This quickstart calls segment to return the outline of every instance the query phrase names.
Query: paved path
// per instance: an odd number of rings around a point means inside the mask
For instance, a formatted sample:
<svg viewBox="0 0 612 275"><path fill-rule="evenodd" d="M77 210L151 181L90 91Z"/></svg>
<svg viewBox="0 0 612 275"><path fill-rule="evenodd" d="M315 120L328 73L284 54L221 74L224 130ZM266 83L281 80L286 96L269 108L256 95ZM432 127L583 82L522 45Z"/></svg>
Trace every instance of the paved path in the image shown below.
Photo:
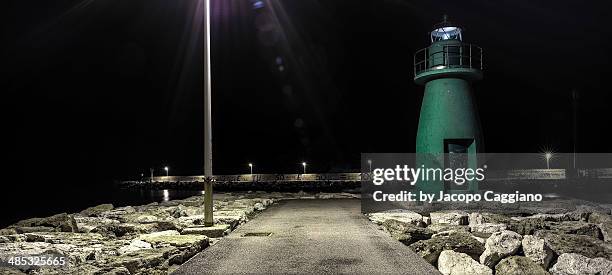
<svg viewBox="0 0 612 275"><path fill-rule="evenodd" d="M297 200L283 201L271 207L221 240L215 245L208 248L181 266L174 274L243 273L307 273L311 274L328 273L366 273L439 274L434 268L414 253L406 246L379 230L360 213L360 201L353 199L339 199L335 200ZM270 237L242 237L248 232L273 232Z"/></svg>

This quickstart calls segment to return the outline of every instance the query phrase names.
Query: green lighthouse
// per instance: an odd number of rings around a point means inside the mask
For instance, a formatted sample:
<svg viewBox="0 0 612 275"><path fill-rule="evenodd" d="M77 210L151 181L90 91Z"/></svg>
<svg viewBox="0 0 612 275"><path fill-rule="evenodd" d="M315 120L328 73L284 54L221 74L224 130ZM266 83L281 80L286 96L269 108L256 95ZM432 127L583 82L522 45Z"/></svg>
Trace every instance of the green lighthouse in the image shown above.
<svg viewBox="0 0 612 275"><path fill-rule="evenodd" d="M462 28L458 25L448 21L444 15L444 21L435 25L430 33L431 45L416 52L414 56L414 80L417 84L425 86L424 94L420 114L416 143L417 163L428 168L477 168L478 162L476 153L483 152L483 142L480 124L470 83L482 79L482 49L475 45L463 42ZM423 192L435 193L443 190L454 193L473 193L478 191L478 187L475 181L458 184L440 181L417 182L417 188Z"/></svg>

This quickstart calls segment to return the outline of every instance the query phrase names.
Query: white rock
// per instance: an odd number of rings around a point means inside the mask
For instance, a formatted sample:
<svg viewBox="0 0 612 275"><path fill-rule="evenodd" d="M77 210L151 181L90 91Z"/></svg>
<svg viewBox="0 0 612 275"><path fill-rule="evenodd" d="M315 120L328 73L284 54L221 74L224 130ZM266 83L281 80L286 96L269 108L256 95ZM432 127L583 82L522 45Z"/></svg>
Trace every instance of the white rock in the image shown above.
<svg viewBox="0 0 612 275"><path fill-rule="evenodd" d="M254 205L254 209L258 211L262 211L266 209L264 205L261 203L257 203Z"/></svg>
<svg viewBox="0 0 612 275"><path fill-rule="evenodd" d="M463 211L440 211L438 212L434 212L430 213L431 224L440 224L461 225L468 225L468 213Z"/></svg>
<svg viewBox="0 0 612 275"><path fill-rule="evenodd" d="M473 212L475 213L470 213L468 216L468 221L470 226L473 225L480 224L484 223L484 218L482 214L477 212Z"/></svg>
<svg viewBox="0 0 612 275"><path fill-rule="evenodd" d="M378 224L382 224L387 220L391 219L411 224L418 226L424 226L423 220L423 216L415 212L404 210L399 211L395 210L394 211L378 212L369 214L368 216L370 220Z"/></svg>
<svg viewBox="0 0 612 275"><path fill-rule="evenodd" d="M152 245L151 244L144 241L137 239L135 239L130 242L130 244L119 248L117 252L121 255L127 254L138 251L144 249L151 249Z"/></svg>
<svg viewBox="0 0 612 275"><path fill-rule="evenodd" d="M485 249L484 253L480 257L480 263L488 266L492 268L503 258L509 256L516 254L521 246L522 236L517 233L512 231L504 230L505 231L495 232L489 237L485 243Z"/></svg>
<svg viewBox="0 0 612 275"><path fill-rule="evenodd" d="M140 235L139 239L151 238L163 236L173 236L180 235L180 233L178 231L174 230L165 230L167 231L162 231L146 234L144 234Z"/></svg>
<svg viewBox="0 0 612 275"><path fill-rule="evenodd" d="M158 221L158 219L156 216L150 215L142 215L137 217L136 222L141 223L154 223Z"/></svg>
<svg viewBox="0 0 612 275"><path fill-rule="evenodd" d="M451 250L443 250L438 259L438 269L442 274L447 275L492 275L492 269L486 266L479 263L466 254L462 253L455 252Z"/></svg>
<svg viewBox="0 0 612 275"><path fill-rule="evenodd" d="M491 223L480 223L478 224L469 224L471 232L488 233L493 233L505 230L508 228L505 224Z"/></svg>
<svg viewBox="0 0 612 275"><path fill-rule="evenodd" d="M564 253L559 256L556 264L549 271L554 275L576 275L593 274L608 275L612 274L612 262L603 258L588 258L579 254L571 253Z"/></svg>
<svg viewBox="0 0 612 275"><path fill-rule="evenodd" d="M522 245L525 256L541 266L545 269L547 269L554 255L552 250L544 240L531 235L525 235L522 240Z"/></svg>

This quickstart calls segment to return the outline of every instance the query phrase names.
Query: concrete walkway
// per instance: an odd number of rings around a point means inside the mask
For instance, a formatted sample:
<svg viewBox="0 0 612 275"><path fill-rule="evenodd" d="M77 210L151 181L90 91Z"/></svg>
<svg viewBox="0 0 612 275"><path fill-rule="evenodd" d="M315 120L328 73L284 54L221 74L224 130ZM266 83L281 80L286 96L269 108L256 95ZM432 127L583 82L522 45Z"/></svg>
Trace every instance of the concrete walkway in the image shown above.
<svg viewBox="0 0 612 275"><path fill-rule="evenodd" d="M221 240L215 245L206 249L181 266L174 274L245 273L307 273L311 274L330 273L366 273L439 274L438 271L414 253L406 246L379 230L360 213L360 201L353 199L338 199L334 200L297 200L283 201L271 207ZM258 236L242 237L247 233L263 233L272 232L271 236Z"/></svg>

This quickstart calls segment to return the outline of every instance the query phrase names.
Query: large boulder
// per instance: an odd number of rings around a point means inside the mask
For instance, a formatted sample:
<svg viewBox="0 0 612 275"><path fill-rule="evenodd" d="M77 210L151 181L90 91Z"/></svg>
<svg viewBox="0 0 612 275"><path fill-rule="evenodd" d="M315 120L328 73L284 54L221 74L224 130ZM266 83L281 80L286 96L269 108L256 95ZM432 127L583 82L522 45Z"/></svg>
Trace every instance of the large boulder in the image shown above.
<svg viewBox="0 0 612 275"><path fill-rule="evenodd" d="M559 256L556 264L549 271L554 275L579 275L592 274L607 275L612 274L612 262L603 258L589 258L579 254L571 253L564 253Z"/></svg>
<svg viewBox="0 0 612 275"><path fill-rule="evenodd" d="M612 259L612 249L602 241L585 235L561 234L554 232L542 230L535 233L535 237L544 239L553 251L558 255L566 253L575 253L583 255L590 258L604 257L604 258Z"/></svg>
<svg viewBox="0 0 612 275"><path fill-rule="evenodd" d="M99 217L101 217L118 220L118 221L123 222L127 222L127 220L125 217L130 215L136 213L136 209L134 207L130 206L125 206L127 207L121 207L115 208L109 211L106 211L98 214Z"/></svg>
<svg viewBox="0 0 612 275"><path fill-rule="evenodd" d="M432 224L428 226L427 227L427 228L435 232L440 233L438 232L453 231L459 231L470 232L470 230L469 226L465 225L459 225L441 224Z"/></svg>
<svg viewBox="0 0 612 275"><path fill-rule="evenodd" d="M16 268L10 267L0 267L0 274L5 275L25 275L28 273L25 273L20 270Z"/></svg>
<svg viewBox="0 0 612 275"><path fill-rule="evenodd" d="M135 239L131 241L129 245L124 246L120 247L117 251L119 255L127 254L135 252L144 249L150 249L152 248L151 244L138 239Z"/></svg>
<svg viewBox="0 0 612 275"><path fill-rule="evenodd" d="M91 232L98 227L102 226L115 225L119 224L120 222L116 220L106 218L96 217L90 217L76 216L75 219L76 222L80 233L87 233Z"/></svg>
<svg viewBox="0 0 612 275"><path fill-rule="evenodd" d="M488 266L492 268L503 258L508 256L515 255L518 251L521 246L522 236L516 233L511 231L506 230L504 231L494 233L486 240L484 253L480 257L480 263Z"/></svg>
<svg viewBox="0 0 612 275"><path fill-rule="evenodd" d="M451 250L445 250L440 253L438 260L438 269L442 274L447 275L492 275L492 270L488 267L479 263L467 254L455 252Z"/></svg>
<svg viewBox="0 0 612 275"><path fill-rule="evenodd" d="M166 209L165 210L168 214L174 218L178 218L182 217L189 216L189 212L196 212L188 208L187 208L181 204L182 205L180 205Z"/></svg>
<svg viewBox="0 0 612 275"><path fill-rule="evenodd" d="M201 235L182 235L177 231L170 230L168 231L164 231L141 235L138 239L152 244L154 249L169 247L173 247L176 249L168 258L170 264L180 264L187 260L205 248L209 246L209 240L207 236Z"/></svg>
<svg viewBox="0 0 612 275"><path fill-rule="evenodd" d="M406 210L390 210L392 211L377 212L368 214L368 218L372 221L377 224L381 224L388 220L392 219L406 223L409 223L417 226L424 227L423 216L418 213Z"/></svg>
<svg viewBox="0 0 612 275"><path fill-rule="evenodd" d="M468 215L468 219L469 225L481 224L486 223L503 224L507 224L511 222L512 220L508 217L500 214L488 213L483 213L475 212Z"/></svg>
<svg viewBox="0 0 612 275"><path fill-rule="evenodd" d="M453 210L444 210L446 211L431 212L430 215L431 220L431 224L440 224L461 225L468 225L468 213L463 211Z"/></svg>
<svg viewBox="0 0 612 275"><path fill-rule="evenodd" d="M158 272L168 268L163 265L173 254L177 253L177 249L168 245L167 247L162 247L155 249L143 249L135 252L113 257L108 259L108 264L117 267L122 267L128 270L130 274L166 274L163 272ZM156 268L158 271L154 272Z"/></svg>
<svg viewBox="0 0 612 275"><path fill-rule="evenodd" d="M579 221L565 221L563 222L546 222L546 226L547 230L553 231L559 233L569 234L584 235L603 240L603 236L600 229L596 224Z"/></svg>
<svg viewBox="0 0 612 275"><path fill-rule="evenodd" d="M526 257L520 256L513 256L506 258L502 259L495 267L495 274L498 275L549 275L549 273L543 268Z"/></svg>
<svg viewBox="0 0 612 275"><path fill-rule="evenodd" d="M508 225L507 229L518 233L522 235L530 235L535 233L536 231L546 229L546 221L544 217L537 218L531 218L516 220L512 220Z"/></svg>
<svg viewBox="0 0 612 275"><path fill-rule="evenodd" d="M89 217L94 217L99 215L104 212L112 210L115 207L111 204L103 204L91 207L90 207L84 210L79 213L80 216Z"/></svg>
<svg viewBox="0 0 612 275"><path fill-rule="evenodd" d="M153 215L149 215L145 214L146 215L138 215L140 216L136 217L135 222L140 223L146 224L149 223L155 223L159 221L159 219L158 217Z"/></svg>
<svg viewBox="0 0 612 275"><path fill-rule="evenodd" d="M7 228L3 229L0 229L0 236L7 235L11 235L18 234L18 232L13 228Z"/></svg>
<svg viewBox="0 0 612 275"><path fill-rule="evenodd" d="M78 227L74 217L65 213L59 214L44 218L33 218L25 220L20 221L14 225L15 228L20 227L50 227L54 228L58 231L65 232L78 232Z"/></svg>
<svg viewBox="0 0 612 275"><path fill-rule="evenodd" d="M554 255L553 251L545 241L546 240L535 237L531 235L523 236L522 242L522 246L525 256L534 262L538 264L544 268L547 269Z"/></svg>
<svg viewBox="0 0 612 275"><path fill-rule="evenodd" d="M386 230L390 232L392 236L404 244L409 245L417 241L429 239L435 233L433 230L416 226L412 224L391 219L385 221L382 225Z"/></svg>
<svg viewBox="0 0 612 275"><path fill-rule="evenodd" d="M461 231L449 231L444 234L440 234L428 240L420 240L408 246L420 256L430 263L435 265L441 252L445 250L452 250L456 252L464 253L476 260L484 252L484 245L471 236L469 233Z"/></svg>
<svg viewBox="0 0 612 275"><path fill-rule="evenodd" d="M184 228L181 232L182 235L202 235L206 236L210 238L219 238L225 236L231 232L230 225L224 224L216 224L212 226L197 226Z"/></svg>
<svg viewBox="0 0 612 275"><path fill-rule="evenodd" d="M607 242L612 242L612 216L604 213L595 212L590 215L589 214L588 222L595 224L597 224L602 234L603 240Z"/></svg>
<svg viewBox="0 0 612 275"><path fill-rule="evenodd" d="M478 233L492 234L493 233L502 231L507 229L507 225L506 224L496 223L481 223L479 224L471 224L469 225L470 229L471 232Z"/></svg>

